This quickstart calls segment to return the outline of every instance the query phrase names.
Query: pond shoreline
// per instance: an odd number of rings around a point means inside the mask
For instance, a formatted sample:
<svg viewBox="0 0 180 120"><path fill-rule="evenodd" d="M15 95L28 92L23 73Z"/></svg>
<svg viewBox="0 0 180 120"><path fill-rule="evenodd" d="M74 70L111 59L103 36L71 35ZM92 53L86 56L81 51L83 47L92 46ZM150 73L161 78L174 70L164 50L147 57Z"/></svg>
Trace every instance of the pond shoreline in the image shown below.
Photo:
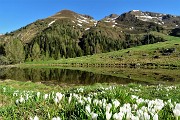
<svg viewBox="0 0 180 120"><path fill-rule="evenodd" d="M14 66L21 66L19 67L27 66L25 67L32 66L54 66L69 67L93 67L97 68L95 67L100 68L98 67L107 68L105 67L110 68L148 68L153 69L154 67L154 69L158 68L167 69L180 69L180 66L172 64L164 64L148 63L142 63L144 64L136 63L129 63L125 64L127 63L113 64L109 63L108 65L108 63L106 64L90 63L53 63L47 64L49 63L45 64L28 64L24 63L26 64L19 64Z"/></svg>

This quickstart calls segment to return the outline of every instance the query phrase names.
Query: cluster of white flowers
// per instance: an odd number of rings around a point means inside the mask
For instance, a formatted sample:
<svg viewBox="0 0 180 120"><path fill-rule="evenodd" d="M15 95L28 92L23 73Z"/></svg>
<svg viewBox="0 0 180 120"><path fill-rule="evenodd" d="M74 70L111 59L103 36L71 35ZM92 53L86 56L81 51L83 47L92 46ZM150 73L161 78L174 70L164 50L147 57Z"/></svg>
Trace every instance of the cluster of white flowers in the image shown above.
<svg viewBox="0 0 180 120"><path fill-rule="evenodd" d="M64 95L58 92L57 92L54 99L55 104L58 104L62 99Z"/></svg>
<svg viewBox="0 0 180 120"><path fill-rule="evenodd" d="M177 119L180 117L180 103L172 102L170 98L168 101L164 101L160 99L156 99L152 100L148 99L144 99L138 96L134 95L129 96L129 94L124 93L125 96L129 97L129 101L132 101L130 102L122 102L120 98L114 98L112 99L108 97L106 98L102 98L104 97L99 98L96 96L101 95L106 95L107 92L113 92L113 90L117 88L112 86L107 88L100 87L97 91L90 92L90 93L85 95L83 94L86 90L83 88L78 88L72 91L67 91L68 95L65 93L55 92L49 93L45 93L29 91L25 91L21 92L17 90L12 93L13 97L17 98L15 102L17 104L15 105L24 104L29 100L32 102L35 100L34 102L39 101L45 101L44 103L48 102L49 101L55 101L51 103L55 106L60 105L60 104L65 102L67 104L74 104L85 111L84 114L86 114L89 119L96 120L98 119L98 117L102 118L102 117L107 120L113 119L114 120L130 119L131 120L158 120L159 116L159 112L166 106L169 106L170 110L172 110L172 112ZM155 89L161 90L162 89L166 89L167 91L172 90L177 88L172 86L166 87L159 86ZM51 116L52 120L61 120L61 116L57 116L55 117ZM30 120L39 120L38 116L34 116L36 117L30 117ZM135 90L141 91L138 87L134 89L136 90L129 89L132 91L137 91ZM3 88L3 92L6 92L6 88ZM122 93L117 93L120 94Z"/></svg>

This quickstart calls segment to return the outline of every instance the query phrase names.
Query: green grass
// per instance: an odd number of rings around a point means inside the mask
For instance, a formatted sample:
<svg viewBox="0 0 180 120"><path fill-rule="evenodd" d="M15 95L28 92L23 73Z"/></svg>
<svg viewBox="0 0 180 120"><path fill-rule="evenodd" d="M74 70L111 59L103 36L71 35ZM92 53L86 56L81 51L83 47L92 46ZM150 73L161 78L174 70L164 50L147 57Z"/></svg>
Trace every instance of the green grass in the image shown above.
<svg viewBox="0 0 180 120"><path fill-rule="evenodd" d="M32 62L27 62L24 64L22 64L22 66L36 64L40 65L53 64L65 64L63 65L75 63L90 64L129 64L133 63L138 64L136 63L142 64L151 63L155 63L161 65L173 65L180 66L180 38L178 37L169 36L162 34L154 32L152 33L156 35L156 36L160 36L166 39L168 41L164 42L161 42L153 44L146 45L140 46L135 47L121 50L112 52L98 54L85 56L74 58L63 59L57 60L42 61ZM175 48L176 50L175 52L168 56L165 56L161 55L160 50L164 48ZM155 59L154 56L159 56L159 58Z"/></svg>
<svg viewBox="0 0 180 120"><path fill-rule="evenodd" d="M164 120L168 119L175 120L175 117L173 111L178 103L180 103L180 85L172 86L159 85L157 86L146 86L135 84L122 85L110 84L112 85L104 84L96 84L89 86L79 86L71 88L63 88L57 87L54 89L55 86L47 86L35 83L26 82L8 81L3 81L0 85L0 97L3 101L8 99L11 102L1 102L2 106L0 108L0 118L5 120L14 119L12 120L21 119L29 119L30 117L34 118L36 115L40 119L44 119L51 120L55 117L59 117L63 120L76 119L91 119L93 118L92 114L96 114L98 120L105 120L107 116L106 114L107 112L112 113L111 119L114 120L113 117L115 113L121 112L124 116L124 120L127 116L122 112L123 108L127 110L132 109L127 113L140 118L141 114L138 115L138 110L143 110L145 114L144 108L145 110L148 106L147 112L148 116L153 120L154 114L158 115L159 120ZM118 101L120 104L116 106L112 101ZM90 113L88 113L87 109L88 105L90 108ZM48 98L43 97L48 94ZM57 97L60 101L55 101ZM152 106L148 103L153 103L154 105ZM128 104L129 108L125 108ZM154 109L156 111L150 111Z"/></svg>

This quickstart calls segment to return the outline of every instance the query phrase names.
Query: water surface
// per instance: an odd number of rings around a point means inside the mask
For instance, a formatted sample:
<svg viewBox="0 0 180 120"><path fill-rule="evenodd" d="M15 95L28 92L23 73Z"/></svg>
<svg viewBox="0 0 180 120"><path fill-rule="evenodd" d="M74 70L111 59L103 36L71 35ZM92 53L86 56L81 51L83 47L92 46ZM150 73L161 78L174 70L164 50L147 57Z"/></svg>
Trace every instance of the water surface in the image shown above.
<svg viewBox="0 0 180 120"><path fill-rule="evenodd" d="M168 69L170 70L150 69L141 69L121 68L68 68L62 68L54 67L56 68L49 67L27 68L7 67L5 68L0 68L0 79L4 80L7 79L11 79L13 80L24 81L41 82L46 84L73 85L88 85L98 83L109 83L126 84L130 83L151 84L157 84L161 83L166 84L173 84L180 83L180 70L174 70Z"/></svg>

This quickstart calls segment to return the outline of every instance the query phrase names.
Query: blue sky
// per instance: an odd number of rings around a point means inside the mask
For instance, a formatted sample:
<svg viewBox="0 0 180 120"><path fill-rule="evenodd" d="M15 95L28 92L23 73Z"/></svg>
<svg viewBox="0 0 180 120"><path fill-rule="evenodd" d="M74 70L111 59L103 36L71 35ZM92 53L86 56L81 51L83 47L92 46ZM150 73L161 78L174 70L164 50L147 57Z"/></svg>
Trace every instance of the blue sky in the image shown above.
<svg viewBox="0 0 180 120"><path fill-rule="evenodd" d="M10 32L24 26L33 22L39 19L45 18L54 14L64 9L68 9L74 11L78 13L91 15L93 17L97 20L98 20L112 13L121 14L128 11L133 10L151 11L154 12L167 13L176 15L180 15L180 0L0 0L0 33L3 33Z"/></svg>

